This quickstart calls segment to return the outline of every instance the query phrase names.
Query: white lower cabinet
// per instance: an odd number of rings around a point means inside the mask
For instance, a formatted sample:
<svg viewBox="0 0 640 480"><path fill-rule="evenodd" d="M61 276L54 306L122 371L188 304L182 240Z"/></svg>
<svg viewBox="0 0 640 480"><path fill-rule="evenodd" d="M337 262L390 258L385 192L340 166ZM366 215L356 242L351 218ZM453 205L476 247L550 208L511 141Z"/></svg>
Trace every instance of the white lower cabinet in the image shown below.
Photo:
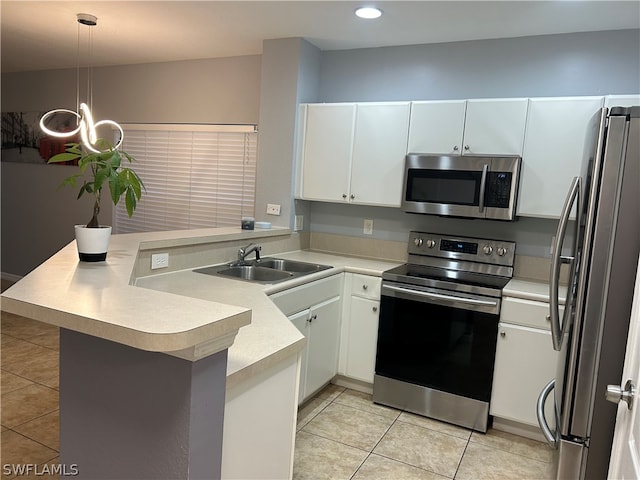
<svg viewBox="0 0 640 480"><path fill-rule="evenodd" d="M558 355L552 348L551 333L547 326L548 303L508 297L504 297L498 332L492 394L490 405L490 415L527 425L537 427L536 407L539 394L547 383L555 377ZM548 401L546 407L546 417L549 421L554 418L553 401Z"/></svg>
<svg viewBox="0 0 640 480"><path fill-rule="evenodd" d="M308 333L306 335L308 339L307 349L306 376L303 396L305 399L313 394L327 383L336 375L337 371L340 325L340 297L336 297L310 308L307 324Z"/></svg>
<svg viewBox="0 0 640 480"><path fill-rule="evenodd" d="M374 379L378 326L381 279L373 276L347 273L345 277L345 287L339 373L349 378L372 384Z"/></svg>
<svg viewBox="0 0 640 480"><path fill-rule="evenodd" d="M275 304L307 339L307 344L301 353L301 367L298 404L302 403L327 383L336 375L337 371L341 318L341 296L343 288L343 275L335 275L271 295L271 299Z"/></svg>

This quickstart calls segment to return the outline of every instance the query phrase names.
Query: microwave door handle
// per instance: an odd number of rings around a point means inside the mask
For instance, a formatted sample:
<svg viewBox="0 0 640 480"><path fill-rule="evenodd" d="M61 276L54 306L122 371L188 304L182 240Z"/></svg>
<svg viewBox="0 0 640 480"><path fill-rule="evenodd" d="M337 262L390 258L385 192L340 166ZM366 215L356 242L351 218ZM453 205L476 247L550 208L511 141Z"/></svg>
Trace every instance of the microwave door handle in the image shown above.
<svg viewBox="0 0 640 480"><path fill-rule="evenodd" d="M488 164L484 164L483 166L481 180L480 184L479 203L479 212L482 213L484 212L485 200L486 181L488 170Z"/></svg>
<svg viewBox="0 0 640 480"><path fill-rule="evenodd" d="M575 257L561 255L561 251L566 233L566 229L574 202L579 201L581 181L581 177L574 177L560 217L556 234L551 263L551 268L549 286L550 314L546 317L550 322L550 326L552 337L553 349L560 352L562 341L562 334L563 330L560 324L559 307L558 303L559 287L559 279L561 262L571 264L575 259ZM569 297L572 285L569 285L565 305L565 314L563 318L566 329L570 307ZM575 255L576 251L571 253Z"/></svg>

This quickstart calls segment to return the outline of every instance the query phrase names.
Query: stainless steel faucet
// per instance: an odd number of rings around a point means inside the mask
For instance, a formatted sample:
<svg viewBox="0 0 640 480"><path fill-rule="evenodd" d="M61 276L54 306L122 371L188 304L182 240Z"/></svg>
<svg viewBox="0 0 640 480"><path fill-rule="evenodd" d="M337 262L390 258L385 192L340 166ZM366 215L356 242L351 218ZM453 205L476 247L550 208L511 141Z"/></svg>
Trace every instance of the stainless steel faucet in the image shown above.
<svg viewBox="0 0 640 480"><path fill-rule="evenodd" d="M260 245L251 243L246 246L239 249L237 255L237 260L239 264L244 263L246 256L255 251L255 256L257 261L261 260L260 259L260 251L262 247Z"/></svg>

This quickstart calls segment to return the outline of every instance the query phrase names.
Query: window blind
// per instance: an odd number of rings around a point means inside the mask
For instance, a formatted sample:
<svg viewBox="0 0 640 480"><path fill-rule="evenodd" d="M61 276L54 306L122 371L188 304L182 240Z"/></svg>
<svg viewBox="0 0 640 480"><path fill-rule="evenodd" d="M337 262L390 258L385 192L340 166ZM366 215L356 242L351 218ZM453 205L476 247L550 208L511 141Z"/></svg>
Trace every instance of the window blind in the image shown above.
<svg viewBox="0 0 640 480"><path fill-rule="evenodd" d="M121 148L138 160L132 165L144 182L146 189L132 217L128 218L123 201L115 208L114 232L121 233L227 226L240 226L242 216L254 216L257 157L257 135L254 126L219 126L209 125L175 126L155 125L125 127L124 141Z"/></svg>

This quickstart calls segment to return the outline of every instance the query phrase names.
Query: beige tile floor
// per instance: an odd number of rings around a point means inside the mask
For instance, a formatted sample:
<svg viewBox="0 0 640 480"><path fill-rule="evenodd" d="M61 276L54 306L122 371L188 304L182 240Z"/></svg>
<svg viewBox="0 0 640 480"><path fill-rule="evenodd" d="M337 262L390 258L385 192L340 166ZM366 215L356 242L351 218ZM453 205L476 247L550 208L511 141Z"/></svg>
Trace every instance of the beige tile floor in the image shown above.
<svg viewBox="0 0 640 480"><path fill-rule="evenodd" d="M420 479L542 479L549 478L551 450L544 444L494 430L481 434L412 414L373 404L369 395L330 384L302 407L299 413L294 466L294 479L368 480L383 479L403 480ZM58 329L45 324L2 312L0 333L1 408L1 465L36 464L41 474L48 465L57 465L59 461L58 346ZM58 478L54 475L17 476L18 478ZM2 468L2 479L17 478Z"/></svg>
<svg viewBox="0 0 640 480"><path fill-rule="evenodd" d="M551 461L552 451L546 444L491 429L483 434L409 413L373 404L369 395L333 385L329 386L300 408L294 462L294 479L368 480L387 479L391 480L498 479L551 479Z"/></svg>
<svg viewBox="0 0 640 480"><path fill-rule="evenodd" d="M24 466L31 469L28 475L18 475L20 479L46 479L57 478L57 475L45 475L59 466L59 428L58 355L58 329L45 324L2 312L0 330L0 393L1 397L0 430L0 447L2 470L2 479L16 478L11 466Z"/></svg>

